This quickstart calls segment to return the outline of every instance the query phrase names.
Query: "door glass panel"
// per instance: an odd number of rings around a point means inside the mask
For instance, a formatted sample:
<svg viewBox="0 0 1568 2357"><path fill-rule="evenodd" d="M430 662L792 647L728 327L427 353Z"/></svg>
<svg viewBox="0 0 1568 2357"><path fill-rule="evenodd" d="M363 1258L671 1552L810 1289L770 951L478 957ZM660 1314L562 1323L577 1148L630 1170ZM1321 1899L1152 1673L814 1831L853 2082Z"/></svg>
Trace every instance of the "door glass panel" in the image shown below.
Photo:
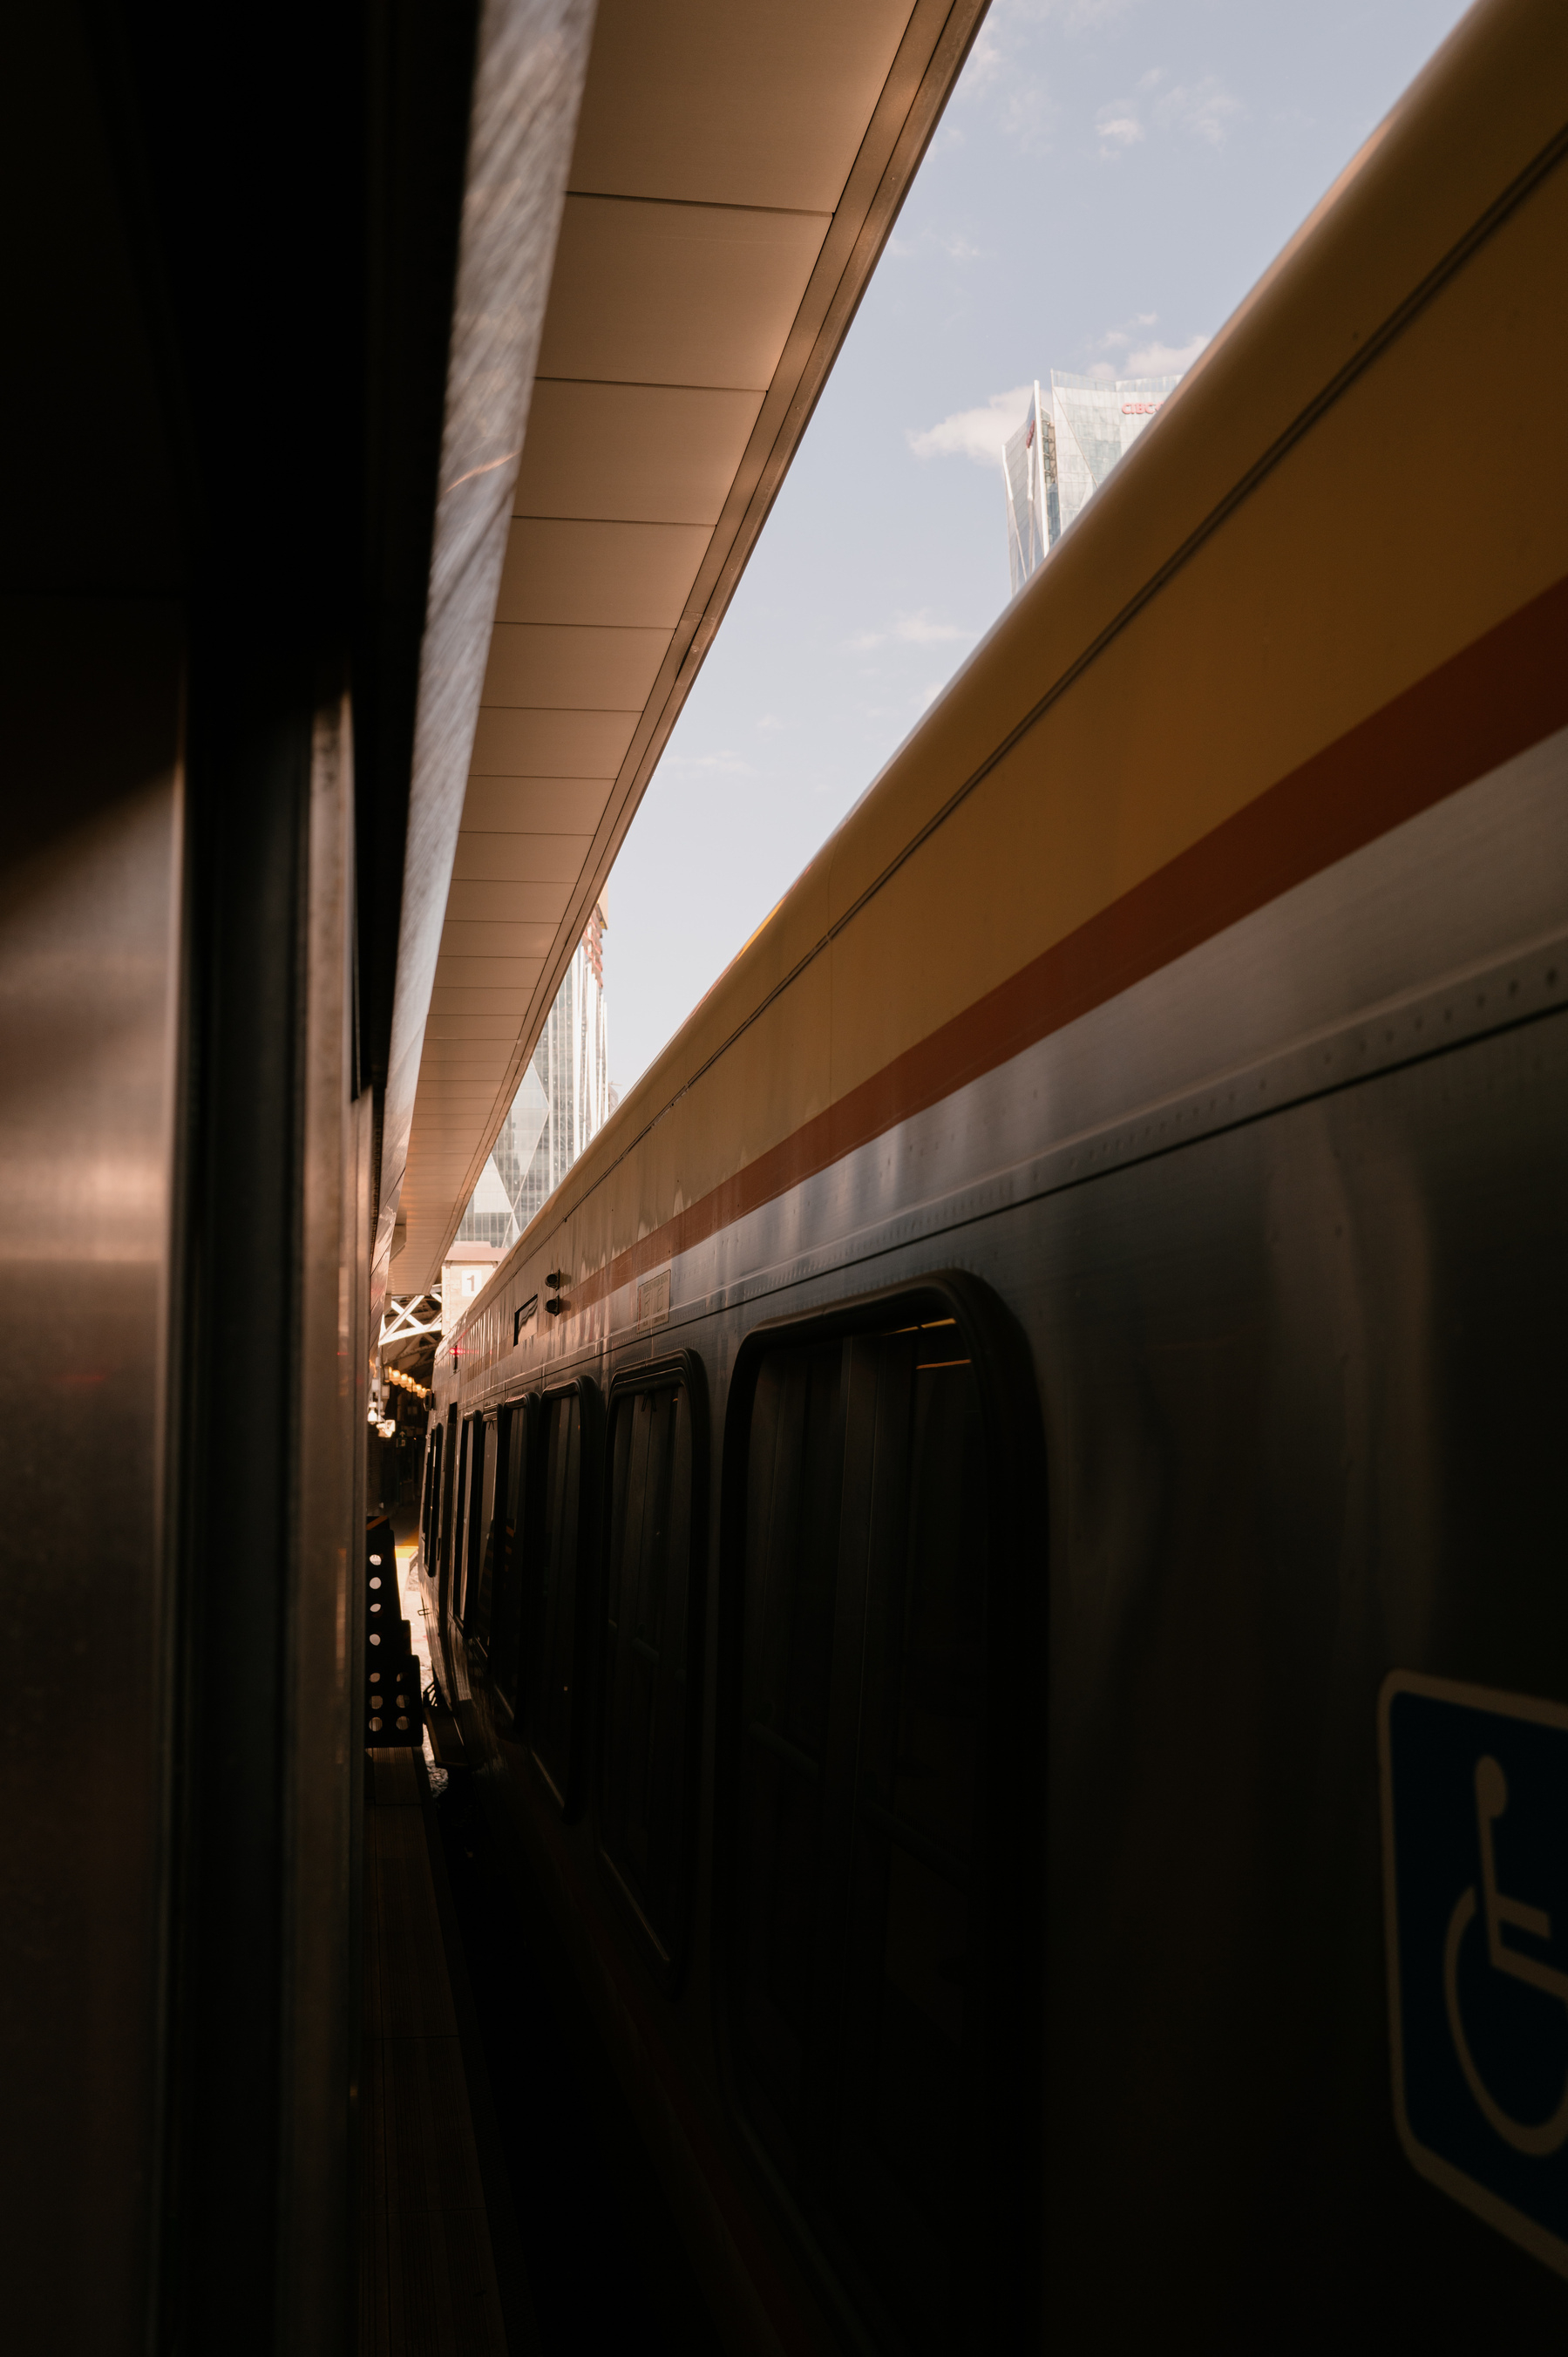
<svg viewBox="0 0 1568 2357"><path fill-rule="evenodd" d="M832 1660L843 1446L840 1409L841 1345L833 1344L770 1354L758 1378L749 1435L742 1715L745 1822L739 2018L741 2047L755 2093L791 2156L800 2126L813 1967L822 1781Z"/></svg>
<svg viewBox="0 0 1568 2357"><path fill-rule="evenodd" d="M443 1628L461 1579L461 1552L467 1481L469 1428L466 1422L457 1426L454 1436L456 1445L456 1466L442 1545L442 1583L440 1601Z"/></svg>
<svg viewBox="0 0 1568 2357"><path fill-rule="evenodd" d="M686 1383L675 1380L617 1396L611 1410L609 1511L603 1663L604 1711L599 1795L601 1844L662 1961L673 1953L682 1902L688 1694L688 1623L693 1502L692 1405Z"/></svg>
<svg viewBox="0 0 1568 2357"><path fill-rule="evenodd" d="M577 1604L582 1475L582 1415L580 1396L575 1392L545 1400L539 1470L542 1492L532 1572L532 1591L526 1669L528 1739L562 1806L567 1806L572 1792L577 1684Z"/></svg>
<svg viewBox="0 0 1568 2357"><path fill-rule="evenodd" d="M985 1533L983 1444L972 1369L954 1361L950 1333L889 1344L884 1367L877 1448L899 1472L873 1539L868 1583L852 1892L846 1939L842 2094L834 2170L833 2206L876 2270L907 2331L956 2307L955 2243L966 2200L966 2089L975 2072L965 1998L970 1960L970 1891L983 1706ZM893 1378L899 1357L910 1369L901 1384Z"/></svg>
<svg viewBox="0 0 1568 2357"><path fill-rule="evenodd" d="M741 1680L742 1812L736 1926L736 2039L743 2101L791 2189L845 2270L914 2349L948 2349L964 2342L962 2255L979 2158L972 2132L980 2061L973 1902L973 1857L985 1695L987 1522L985 1444L974 1372L952 1319L769 1351L757 1376L748 1440Z"/></svg>
<svg viewBox="0 0 1568 2357"><path fill-rule="evenodd" d="M497 1492L501 1459L497 1443L498 1419L492 1416L484 1421L480 1469L478 1478L479 1504L470 1593L465 1620L466 1632L471 1643L484 1650L489 1642L497 1530Z"/></svg>
<svg viewBox="0 0 1568 2357"><path fill-rule="evenodd" d="M495 1569L489 1657L490 1690L506 1716L515 1717L518 1706L518 1683L524 1592L527 1488L530 1471L529 1445L533 1406L525 1401L513 1406L504 1426L505 1475L504 1498L498 1494L496 1523L499 1534Z"/></svg>
<svg viewBox="0 0 1568 2357"><path fill-rule="evenodd" d="M470 1417L464 1427L465 1467L462 1480L462 1512L458 1528L454 1582L454 1612L459 1625L465 1627L471 1601L480 1532L480 1514L486 1426L478 1417Z"/></svg>

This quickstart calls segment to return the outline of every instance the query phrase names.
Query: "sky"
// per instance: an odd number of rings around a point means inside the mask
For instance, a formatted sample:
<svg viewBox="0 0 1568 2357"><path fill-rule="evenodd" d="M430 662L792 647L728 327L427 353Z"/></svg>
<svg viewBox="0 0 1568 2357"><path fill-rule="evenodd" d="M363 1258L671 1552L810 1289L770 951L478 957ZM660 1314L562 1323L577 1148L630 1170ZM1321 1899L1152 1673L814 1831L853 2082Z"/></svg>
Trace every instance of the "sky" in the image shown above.
<svg viewBox="0 0 1568 2357"><path fill-rule="evenodd" d="M626 1092L872 780L1000 611L1009 594L999 438L1021 420L1031 383L1055 369L1109 378L1179 371L1197 356L1464 11L1445 0L994 0L757 546L609 877L606 984L610 1078Z"/></svg>

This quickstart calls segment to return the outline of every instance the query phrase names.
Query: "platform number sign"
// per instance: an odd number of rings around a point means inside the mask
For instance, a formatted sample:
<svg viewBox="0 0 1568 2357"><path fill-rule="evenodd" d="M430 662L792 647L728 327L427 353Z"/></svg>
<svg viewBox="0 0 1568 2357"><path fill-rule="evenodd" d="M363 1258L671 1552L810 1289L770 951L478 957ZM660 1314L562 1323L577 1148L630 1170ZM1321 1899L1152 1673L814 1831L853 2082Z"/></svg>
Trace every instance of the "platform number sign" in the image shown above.
<svg viewBox="0 0 1568 2357"><path fill-rule="evenodd" d="M1380 1708L1385 1897L1393 2095L1397 2128L1408 2158L1423 2175L1562 2274L1568 2275L1568 1710L1557 1705L1400 1673L1385 1681Z"/></svg>

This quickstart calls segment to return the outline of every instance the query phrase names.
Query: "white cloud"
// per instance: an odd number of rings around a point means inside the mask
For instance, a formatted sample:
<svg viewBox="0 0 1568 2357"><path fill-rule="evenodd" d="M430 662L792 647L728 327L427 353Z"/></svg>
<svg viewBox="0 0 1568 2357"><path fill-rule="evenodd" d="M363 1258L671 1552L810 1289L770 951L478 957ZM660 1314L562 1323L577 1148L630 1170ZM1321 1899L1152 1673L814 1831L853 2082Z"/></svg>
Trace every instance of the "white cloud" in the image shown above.
<svg viewBox="0 0 1568 2357"><path fill-rule="evenodd" d="M1098 382L1108 383L1128 376L1183 373L1211 339L1202 332L1178 347L1149 335L1157 323L1157 313L1135 314L1094 339L1088 348L1096 357L1079 371Z"/></svg>
<svg viewBox="0 0 1568 2357"><path fill-rule="evenodd" d="M1137 98L1110 102L1096 115L1095 127L1101 158L1112 161L1147 136L1139 102L1147 103L1154 124L1162 130L1181 132L1214 146L1221 145L1230 125L1246 113L1243 104L1213 74L1193 83L1163 88L1168 78L1165 68L1154 68L1139 78Z"/></svg>
<svg viewBox="0 0 1568 2357"><path fill-rule="evenodd" d="M993 0L989 14L976 39L953 99L956 109L968 105L982 109L1004 136L1026 151L1045 149L1058 110L1048 78L1040 70L1044 42L1053 35L1072 37L1097 32L1128 13L1135 0ZM1131 119L1133 110L1120 106L1105 110ZM1144 136L1141 125L1131 136Z"/></svg>
<svg viewBox="0 0 1568 2357"><path fill-rule="evenodd" d="M1036 78L1015 80L1008 88L999 118L1002 133L1026 152L1045 149L1056 109L1045 81Z"/></svg>
<svg viewBox="0 0 1568 2357"><path fill-rule="evenodd" d="M1050 12L1032 0L994 0L990 15L976 38L949 111L949 120L965 106L979 108L1005 136L1027 151L1044 146L1054 110L1046 81L1030 66L1026 27Z"/></svg>
<svg viewBox="0 0 1568 2357"><path fill-rule="evenodd" d="M984 405L951 414L928 430L907 429L910 449L920 458L961 455L989 468L996 463L1005 439L1023 421L1033 389L1026 384L992 396Z"/></svg>
<svg viewBox="0 0 1568 2357"><path fill-rule="evenodd" d="M1111 158L1125 151L1128 147L1144 140L1146 135L1143 125L1134 113L1108 107L1101 110L1096 123L1096 130L1101 141L1101 156Z"/></svg>
<svg viewBox="0 0 1568 2357"><path fill-rule="evenodd" d="M1155 114L1162 124L1174 126L1214 146L1222 143L1230 124L1245 113L1242 102L1225 89L1217 77L1210 75L1196 84L1175 86L1155 102Z"/></svg>
<svg viewBox="0 0 1568 2357"><path fill-rule="evenodd" d="M1157 313L1134 314L1094 339L1089 349L1099 356L1081 371L1099 382L1111 382L1131 367L1130 347L1148 340L1148 333L1157 323Z"/></svg>
<svg viewBox="0 0 1568 2357"><path fill-rule="evenodd" d="M680 755L666 758L666 764L671 770L749 777L757 774L753 766L727 748L715 752L694 757Z"/></svg>
<svg viewBox="0 0 1568 2357"><path fill-rule="evenodd" d="M914 259L923 253L939 252L952 261L964 262L981 257L984 250L960 231L950 231L943 234L929 229L913 238L891 237L885 251L889 257L897 260Z"/></svg>
<svg viewBox="0 0 1568 2357"><path fill-rule="evenodd" d="M961 84L965 95L979 94L991 86L1003 70L1005 61L1004 53L991 22L982 24L963 70Z"/></svg>
<svg viewBox="0 0 1568 2357"><path fill-rule="evenodd" d="M1127 353L1123 372L1132 376L1180 374L1192 365L1211 339L1208 334L1199 333L1179 347L1154 341Z"/></svg>
<svg viewBox="0 0 1568 2357"><path fill-rule="evenodd" d="M769 713L764 715L758 719L757 726L759 730L765 732L774 732L780 731L784 726L782 719L777 715Z"/></svg>
<svg viewBox="0 0 1568 2357"><path fill-rule="evenodd" d="M993 0L989 21L1001 28L1010 29L1015 26L1052 23L1070 33L1093 29L1114 21L1133 5L1133 0Z"/></svg>
<svg viewBox="0 0 1568 2357"><path fill-rule="evenodd" d="M844 643L853 651L867 651L892 641L922 646L949 643L969 643L978 635L972 629L933 619L928 608L915 613L900 612L888 630L860 632Z"/></svg>
<svg viewBox="0 0 1568 2357"><path fill-rule="evenodd" d="M959 625L932 620L928 608L914 614L900 614L896 620L894 634L899 640L918 645L967 642L977 635L975 631Z"/></svg>

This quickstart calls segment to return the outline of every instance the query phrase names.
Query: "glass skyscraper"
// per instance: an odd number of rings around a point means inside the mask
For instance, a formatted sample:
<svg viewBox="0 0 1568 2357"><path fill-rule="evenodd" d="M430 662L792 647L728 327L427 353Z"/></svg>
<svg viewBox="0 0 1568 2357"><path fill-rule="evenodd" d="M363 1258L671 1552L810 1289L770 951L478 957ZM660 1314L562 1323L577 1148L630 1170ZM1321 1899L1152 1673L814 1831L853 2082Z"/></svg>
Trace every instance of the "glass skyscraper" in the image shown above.
<svg viewBox="0 0 1568 2357"><path fill-rule="evenodd" d="M1052 371L1046 396L1036 382L1024 424L1004 446L1004 457L1011 587L1015 596L1180 381L1177 375L1139 378L1112 383Z"/></svg>
<svg viewBox="0 0 1568 2357"><path fill-rule="evenodd" d="M573 956L541 1037L456 1234L456 1240L510 1248L609 1114L603 960L604 905L602 897Z"/></svg>

